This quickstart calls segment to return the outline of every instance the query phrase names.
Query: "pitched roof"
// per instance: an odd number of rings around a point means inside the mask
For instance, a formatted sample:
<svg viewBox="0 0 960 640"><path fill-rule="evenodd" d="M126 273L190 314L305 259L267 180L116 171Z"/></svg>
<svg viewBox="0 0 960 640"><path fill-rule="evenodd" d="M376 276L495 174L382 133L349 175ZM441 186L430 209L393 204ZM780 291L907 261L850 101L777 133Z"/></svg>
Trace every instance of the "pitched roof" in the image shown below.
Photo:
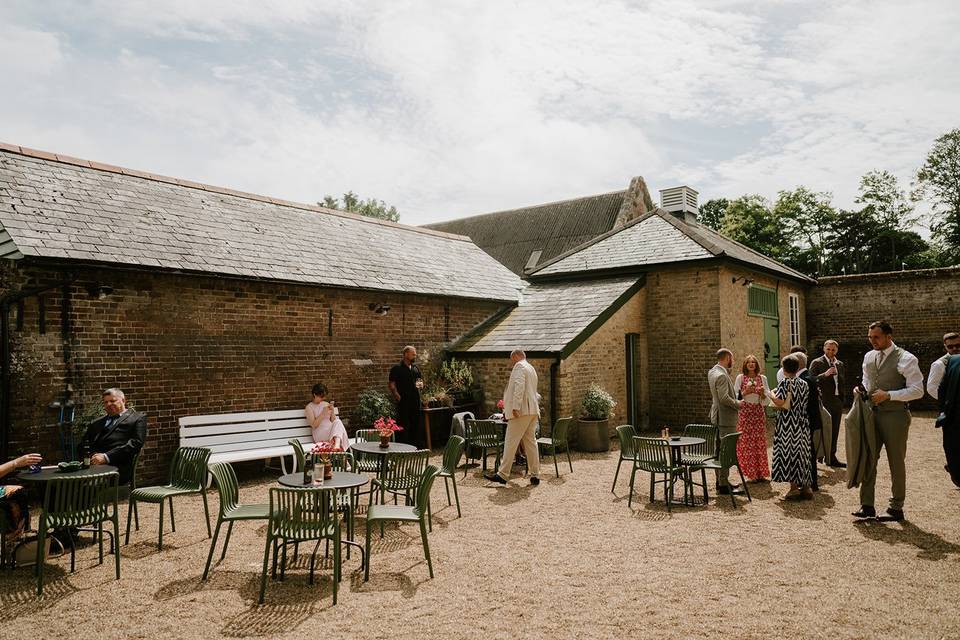
<svg viewBox="0 0 960 640"><path fill-rule="evenodd" d="M543 277L647 267L657 265L724 257L792 279L809 283L816 282L804 274L778 262L697 223L688 222L662 209L657 209L619 228L608 232L543 264L529 276L534 279Z"/></svg>
<svg viewBox="0 0 960 640"><path fill-rule="evenodd" d="M543 251L538 259L541 264L613 228L624 201L626 190L479 215L426 225L426 228L469 236L481 248L516 274L522 275L532 253L537 250Z"/></svg>
<svg viewBox="0 0 960 640"><path fill-rule="evenodd" d="M333 286L516 302L523 282L472 243L469 238L350 214L47 153L0 143L0 257L14 258L31 257L129 265Z"/></svg>
<svg viewBox="0 0 960 640"><path fill-rule="evenodd" d="M563 358L570 353L641 287L643 280L633 276L599 281L580 281L530 285L524 289L520 304L498 318L475 329L451 348L452 352L461 354L508 353L518 347L530 353L543 353L560 354Z"/></svg>

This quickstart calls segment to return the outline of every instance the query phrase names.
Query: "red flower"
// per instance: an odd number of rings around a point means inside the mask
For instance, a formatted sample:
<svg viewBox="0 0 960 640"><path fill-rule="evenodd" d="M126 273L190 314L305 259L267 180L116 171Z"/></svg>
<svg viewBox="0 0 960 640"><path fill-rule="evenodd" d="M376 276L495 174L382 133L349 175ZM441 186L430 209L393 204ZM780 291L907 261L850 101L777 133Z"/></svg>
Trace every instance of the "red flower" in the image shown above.
<svg viewBox="0 0 960 640"><path fill-rule="evenodd" d="M394 419L381 416L374 424L373 427L384 437L390 437L394 432L402 430L404 429L396 423Z"/></svg>
<svg viewBox="0 0 960 640"><path fill-rule="evenodd" d="M503 411L504 407L504 402L501 398L499 401L498 399L497 406L496 404L498 410Z"/></svg>

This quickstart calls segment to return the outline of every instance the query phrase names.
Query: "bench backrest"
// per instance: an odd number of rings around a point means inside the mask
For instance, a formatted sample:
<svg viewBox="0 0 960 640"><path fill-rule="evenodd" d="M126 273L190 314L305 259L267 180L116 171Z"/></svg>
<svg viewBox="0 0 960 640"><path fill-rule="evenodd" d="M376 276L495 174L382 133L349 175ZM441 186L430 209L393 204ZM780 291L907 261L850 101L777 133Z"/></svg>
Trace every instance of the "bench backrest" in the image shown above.
<svg viewBox="0 0 960 640"><path fill-rule="evenodd" d="M224 453L287 446L288 440L295 438L308 445L312 444L312 433L302 409L192 416L186 416L179 419L180 433L180 446L206 447L213 453Z"/></svg>

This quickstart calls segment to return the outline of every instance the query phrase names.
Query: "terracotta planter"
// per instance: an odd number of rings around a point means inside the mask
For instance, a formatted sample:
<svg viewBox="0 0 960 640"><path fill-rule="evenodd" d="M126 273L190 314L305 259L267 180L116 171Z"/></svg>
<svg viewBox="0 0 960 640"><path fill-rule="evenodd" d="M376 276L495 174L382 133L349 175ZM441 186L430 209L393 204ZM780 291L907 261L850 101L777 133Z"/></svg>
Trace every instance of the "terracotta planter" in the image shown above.
<svg viewBox="0 0 960 640"><path fill-rule="evenodd" d="M389 447L390 443L390 437L388 436L382 436L381 434L380 439L379 447L385 449Z"/></svg>
<svg viewBox="0 0 960 640"><path fill-rule="evenodd" d="M333 475L333 464L325 464L323 474L324 479L332 479Z"/></svg>
<svg viewBox="0 0 960 640"><path fill-rule="evenodd" d="M603 452L609 450L610 442L608 420L589 420L582 418L578 420L577 450L588 452Z"/></svg>

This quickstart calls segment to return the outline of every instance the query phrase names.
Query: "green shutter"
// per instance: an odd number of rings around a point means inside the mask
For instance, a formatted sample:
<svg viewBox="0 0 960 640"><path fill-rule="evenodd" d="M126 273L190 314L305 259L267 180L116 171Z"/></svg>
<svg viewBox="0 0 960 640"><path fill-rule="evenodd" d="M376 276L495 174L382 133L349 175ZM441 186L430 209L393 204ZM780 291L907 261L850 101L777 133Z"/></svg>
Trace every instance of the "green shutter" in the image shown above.
<svg viewBox="0 0 960 640"><path fill-rule="evenodd" d="M777 291L760 286L752 285L748 290L748 314L772 318L779 318L778 311Z"/></svg>

